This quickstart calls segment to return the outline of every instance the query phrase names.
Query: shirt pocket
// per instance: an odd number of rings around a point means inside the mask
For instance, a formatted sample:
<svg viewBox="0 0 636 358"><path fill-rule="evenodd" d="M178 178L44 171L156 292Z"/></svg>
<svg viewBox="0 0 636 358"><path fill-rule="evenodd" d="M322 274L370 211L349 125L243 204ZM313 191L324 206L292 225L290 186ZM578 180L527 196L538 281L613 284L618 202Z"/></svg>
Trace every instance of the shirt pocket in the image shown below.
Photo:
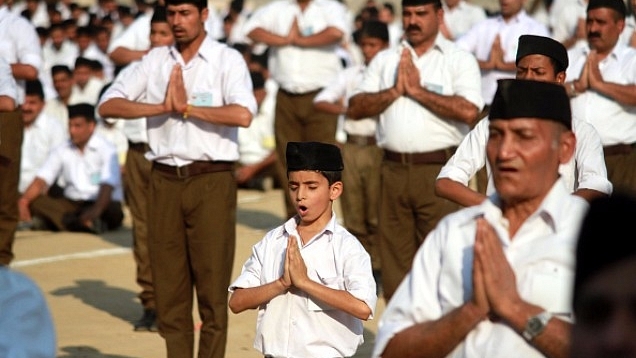
<svg viewBox="0 0 636 358"><path fill-rule="evenodd" d="M332 289L339 290L345 290L344 279L340 276L330 277L322 277L318 275L321 284ZM334 308L318 299L307 296L307 307L309 311L325 311L334 310Z"/></svg>
<svg viewBox="0 0 636 358"><path fill-rule="evenodd" d="M540 306L552 313L565 318L571 318L571 305L574 276L573 272L565 266L550 262L544 262L537 265L533 272L531 287L531 302Z"/></svg>

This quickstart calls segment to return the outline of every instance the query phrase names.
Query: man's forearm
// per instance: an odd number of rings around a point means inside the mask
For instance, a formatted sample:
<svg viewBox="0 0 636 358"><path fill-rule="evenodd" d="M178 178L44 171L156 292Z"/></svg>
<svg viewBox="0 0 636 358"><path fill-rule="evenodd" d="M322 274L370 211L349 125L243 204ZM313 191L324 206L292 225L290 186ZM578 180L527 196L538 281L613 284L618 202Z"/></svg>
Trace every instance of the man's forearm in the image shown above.
<svg viewBox="0 0 636 358"><path fill-rule="evenodd" d="M442 118L460 121L470 125L473 125L477 119L480 110L472 103L460 96L445 96L423 89L414 96L411 97L420 104L436 115Z"/></svg>
<svg viewBox="0 0 636 358"><path fill-rule="evenodd" d="M358 94L350 98L346 115L348 118L355 119L359 119L376 116L385 111L400 95L398 91L394 88L389 88L376 93L364 93Z"/></svg>
<svg viewBox="0 0 636 358"><path fill-rule="evenodd" d="M429 357L445 357L458 345L463 341L470 331L472 331L477 324L487 318L476 306L469 302L455 309L444 316L437 320L416 324L396 334L388 343L382 355L383 358L399 358L420 357L424 356Z"/></svg>
<svg viewBox="0 0 636 358"><path fill-rule="evenodd" d="M159 115L166 113L166 110L163 103L161 104L150 104L131 101L123 98L113 98L108 100L99 106L98 111L102 118L108 118L139 119L137 118Z"/></svg>

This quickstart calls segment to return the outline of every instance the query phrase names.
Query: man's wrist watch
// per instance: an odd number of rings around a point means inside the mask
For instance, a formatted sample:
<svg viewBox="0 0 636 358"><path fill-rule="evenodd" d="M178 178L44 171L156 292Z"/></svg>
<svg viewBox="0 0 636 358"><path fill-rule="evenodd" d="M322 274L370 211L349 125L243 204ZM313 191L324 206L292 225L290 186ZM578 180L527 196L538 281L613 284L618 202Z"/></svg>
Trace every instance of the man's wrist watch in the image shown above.
<svg viewBox="0 0 636 358"><path fill-rule="evenodd" d="M522 336L528 341L530 341L540 334L545 328L549 321L553 316L550 312L544 311L539 314L534 316L530 318L526 324L524 331L522 332Z"/></svg>

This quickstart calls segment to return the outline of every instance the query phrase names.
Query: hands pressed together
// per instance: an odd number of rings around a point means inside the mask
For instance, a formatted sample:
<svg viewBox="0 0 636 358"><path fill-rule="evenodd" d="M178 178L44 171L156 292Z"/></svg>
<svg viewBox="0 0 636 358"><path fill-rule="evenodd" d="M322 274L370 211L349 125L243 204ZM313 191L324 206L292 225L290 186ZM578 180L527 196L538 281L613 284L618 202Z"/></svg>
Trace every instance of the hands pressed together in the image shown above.
<svg viewBox="0 0 636 358"><path fill-rule="evenodd" d="M412 97L417 95L418 92L422 90L420 83L420 74L418 69L413 61L410 51L405 48L401 54L397 72L396 81L394 88L397 92L399 96L408 96Z"/></svg>
<svg viewBox="0 0 636 358"><path fill-rule="evenodd" d="M600 86L604 83L603 78L600 71L599 66L600 59L598 53L593 49L589 54L587 58L586 62L583 67L579 79L573 81L574 88L577 93L582 93L589 89L598 90Z"/></svg>
<svg viewBox="0 0 636 358"><path fill-rule="evenodd" d="M187 98L187 94L184 83L181 66L179 64L175 64L171 72L164 102L164 107L166 112L171 113L175 112L176 113L182 114L186 112L188 108Z"/></svg>
<svg viewBox="0 0 636 358"><path fill-rule="evenodd" d="M522 302L517 290L515 274L505 256L499 239L492 226L485 219L481 218L477 220L477 230L474 248L473 273L473 304L478 307L481 313L493 320L505 319L512 315L516 305Z"/></svg>
<svg viewBox="0 0 636 358"><path fill-rule="evenodd" d="M302 287L310 280L307 274L307 269L298 246L298 241L296 237L289 235L288 242L285 258L284 271L283 276L278 280L288 289L294 287L302 290Z"/></svg>

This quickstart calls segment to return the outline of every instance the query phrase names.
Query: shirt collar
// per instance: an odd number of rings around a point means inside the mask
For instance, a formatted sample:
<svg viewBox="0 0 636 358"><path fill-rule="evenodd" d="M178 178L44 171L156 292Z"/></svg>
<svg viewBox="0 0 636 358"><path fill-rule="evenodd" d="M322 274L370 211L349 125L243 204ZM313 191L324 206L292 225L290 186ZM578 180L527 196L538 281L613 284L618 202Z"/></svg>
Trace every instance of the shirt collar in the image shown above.
<svg viewBox="0 0 636 358"><path fill-rule="evenodd" d="M298 223L300 219L298 215L296 215L283 224L281 234L277 237L286 239L290 235L298 235L297 229ZM331 219L329 221L325 226L314 238L319 239L325 237L329 240L331 240L336 228L337 221L335 212L332 211ZM311 238L312 240L306 244L308 244L315 240Z"/></svg>
<svg viewBox="0 0 636 358"><path fill-rule="evenodd" d="M605 58L611 57L620 61L624 57L625 53L625 49L627 48L627 44L621 43L619 39L616 44L612 49L611 53ZM584 47L582 47L583 54L587 56L591 51L591 49L588 43L586 43Z"/></svg>
<svg viewBox="0 0 636 358"><path fill-rule="evenodd" d="M516 15L514 15L508 23L514 22L517 23L521 22L523 20L527 20L528 16L529 17L526 12L525 9L521 9ZM500 13L497 18L499 22L504 22L503 16Z"/></svg>
<svg viewBox="0 0 636 358"><path fill-rule="evenodd" d="M452 46L452 42L448 41L439 31L432 46L429 50L428 50L421 56L423 56L427 53L433 49L437 50L443 53L448 50L449 46ZM405 39L403 39L400 44L397 48L398 53L402 52L403 48L408 48L413 55L415 55L415 51L408 41Z"/></svg>
<svg viewBox="0 0 636 358"><path fill-rule="evenodd" d="M559 178L554 184L538 208L528 219L538 216L555 232L561 231L560 225L566 224L560 219L569 215L565 212L566 208L563 204L563 197L573 195L568 192L562 178ZM495 193L479 205L474 207L474 214L467 217L463 225L468 224L478 218L483 216L489 223L501 222L503 215L501 208L501 199L497 193Z"/></svg>
<svg viewBox="0 0 636 358"><path fill-rule="evenodd" d="M196 56L201 57L203 60L208 61L213 58L213 53L216 49L218 45L222 45L215 41L210 38L209 34L206 33L206 35L203 41L200 45ZM182 58L175 44L169 46L169 50L174 59Z"/></svg>

